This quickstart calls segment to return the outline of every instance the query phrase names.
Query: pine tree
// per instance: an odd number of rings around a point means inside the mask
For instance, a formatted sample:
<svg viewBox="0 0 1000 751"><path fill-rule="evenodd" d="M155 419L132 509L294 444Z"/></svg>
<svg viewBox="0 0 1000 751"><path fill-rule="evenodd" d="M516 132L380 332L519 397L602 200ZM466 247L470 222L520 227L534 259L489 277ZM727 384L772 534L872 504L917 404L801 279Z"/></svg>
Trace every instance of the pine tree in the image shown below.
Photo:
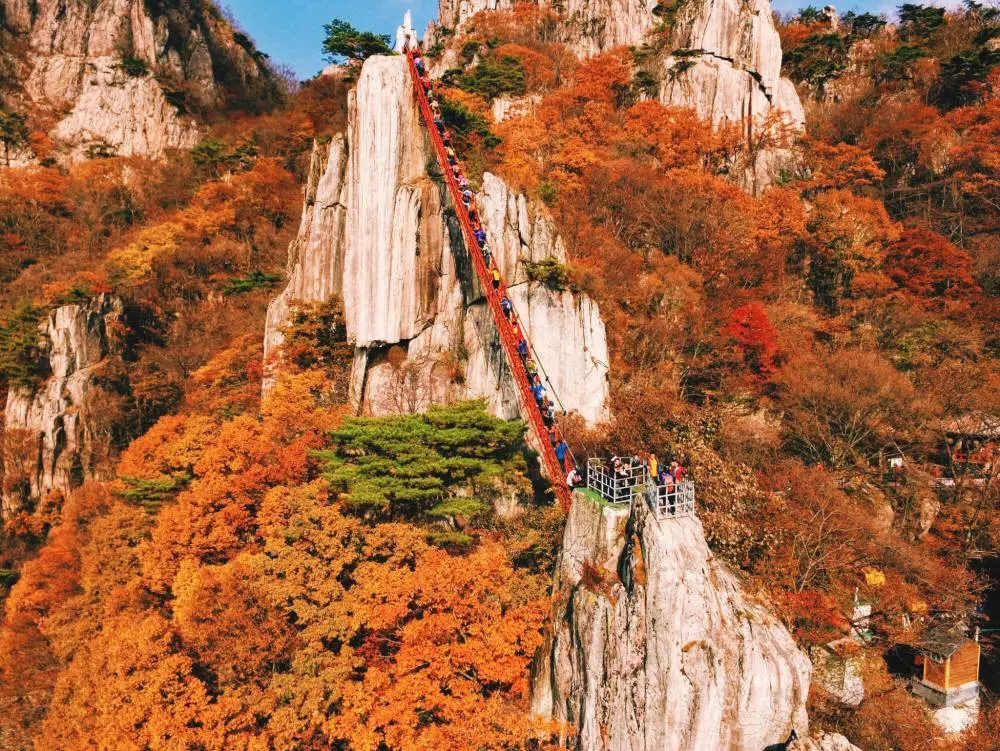
<svg viewBox="0 0 1000 751"><path fill-rule="evenodd" d="M341 495L354 510L362 513L373 512L386 517L416 518L446 514L462 490L462 513L470 513L481 507L464 496L493 478L514 472L524 460L520 457L525 426L517 421L507 422L488 415L482 402L468 402L430 408L427 414L380 418L358 418L347 420L342 428L331 433L336 448L316 454L326 465L326 475L332 491Z"/></svg>

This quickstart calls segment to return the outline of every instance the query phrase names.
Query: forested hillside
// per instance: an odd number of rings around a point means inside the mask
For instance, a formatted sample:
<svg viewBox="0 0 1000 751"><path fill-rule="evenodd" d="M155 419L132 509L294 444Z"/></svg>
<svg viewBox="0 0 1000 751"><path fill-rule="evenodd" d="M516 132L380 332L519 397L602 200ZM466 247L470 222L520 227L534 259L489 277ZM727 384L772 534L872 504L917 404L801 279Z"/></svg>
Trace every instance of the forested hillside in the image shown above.
<svg viewBox="0 0 1000 751"><path fill-rule="evenodd" d="M224 88L217 99L190 101L198 138L160 158L97 153L57 159L43 108L23 119L17 59L4 58L0 131L6 156L33 152L23 166L0 167L0 401L6 404L0 538L0 749L280 749L557 748L560 730L529 716L533 660L546 637L566 512L553 503L523 423L491 416L484 401L457 401L389 416L358 414L357 355L340 293L320 302L292 301L278 356L264 361L266 307L307 249L296 229L315 212L345 210L334 197L320 204L323 149L345 144L361 62L388 42L331 25L327 52L343 55L345 33L353 48L341 68L299 85ZM837 18L811 7L777 21L784 62L805 109L805 129L776 112L764 121L705 123L695 111L668 104L669 81L696 66L693 52L672 46L688 8L661 2L641 44L580 52L555 4L518 3L449 25L443 14L427 54L444 117L476 191L495 175L543 209L565 246L565 259L517 260L531 283L595 300L607 330L608 420L592 426L570 412L560 422L578 458L616 453L679 458L697 484L698 511L712 554L737 571L740 586L777 616L805 652L864 631L851 648L866 694L851 707L814 681L807 706L813 728L841 733L863 750L995 749L1000 722L999 669L1000 508L1000 10L970 1L960 11L905 4L895 20L857 12ZM977 723L963 734L943 736L898 667L900 658L940 626L982 631L984 694ZM414 378L406 344L377 353L399 384ZM55 382L63 405L40 439L34 408ZM87 381L78 393L59 356L63 340ZM459 386L468 377L457 358L431 365ZM153 3L175 29L193 22L172 4ZM419 190L437 191L439 167L429 159ZM453 233L440 242L457 247L454 207L438 207ZM2 40L25 34L7 11ZM588 568L587 587L606 594L610 585ZM64 435L88 444L71 462ZM338 219L316 225L327 233L345 232Z"/></svg>

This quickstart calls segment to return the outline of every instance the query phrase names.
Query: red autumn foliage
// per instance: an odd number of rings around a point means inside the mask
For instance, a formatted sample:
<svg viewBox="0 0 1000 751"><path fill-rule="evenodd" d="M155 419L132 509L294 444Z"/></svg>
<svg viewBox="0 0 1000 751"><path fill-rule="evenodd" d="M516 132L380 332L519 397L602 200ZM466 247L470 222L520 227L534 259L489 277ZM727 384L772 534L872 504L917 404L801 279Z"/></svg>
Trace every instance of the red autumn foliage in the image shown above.
<svg viewBox="0 0 1000 751"><path fill-rule="evenodd" d="M972 275L973 258L940 235L925 229L912 229L905 232L898 241L888 247L885 262L886 272L895 283L908 292L922 299L925 305L941 306L942 301L968 301L976 296L981 290Z"/></svg>
<svg viewBox="0 0 1000 751"><path fill-rule="evenodd" d="M776 368L780 353L779 333L772 323L762 305L758 303L747 303L731 313L727 324L723 330L723 334L733 339L742 351L746 364L758 375L765 378Z"/></svg>

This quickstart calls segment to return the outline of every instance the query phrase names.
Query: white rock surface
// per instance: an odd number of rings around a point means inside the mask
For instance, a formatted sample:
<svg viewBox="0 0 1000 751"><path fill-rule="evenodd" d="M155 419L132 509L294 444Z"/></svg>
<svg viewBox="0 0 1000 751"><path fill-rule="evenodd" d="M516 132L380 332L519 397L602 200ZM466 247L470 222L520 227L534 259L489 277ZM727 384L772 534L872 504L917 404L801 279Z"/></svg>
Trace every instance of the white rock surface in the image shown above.
<svg viewBox="0 0 1000 751"><path fill-rule="evenodd" d="M534 671L532 705L535 715L567 723L577 737L576 748L591 751L647 751L651 749L690 749L694 751L757 751L788 738L793 728L804 734L807 723L805 708L811 665L784 628L771 614L745 596L734 574L711 556L697 518L657 520L642 503L629 510L613 510L577 493L569 515L556 574L552 633L540 652Z"/></svg>
<svg viewBox="0 0 1000 751"><path fill-rule="evenodd" d="M782 51L769 0L687 0L677 14L671 40L674 53L665 58L661 67L659 100L668 105L693 108L701 117L717 125L738 123L750 142L757 139L761 128L771 129L771 136L779 145L760 150L739 180L750 191L760 192L772 182L773 178L792 157L789 147L791 137L805 127L805 114L794 84L780 76Z"/></svg>
<svg viewBox="0 0 1000 751"><path fill-rule="evenodd" d="M52 137L70 146L72 159L78 160L86 157L92 148L105 145L117 156L137 156L162 157L168 150L193 147L199 140L199 130L192 120L180 117L152 76L130 77L119 68L120 62L114 58L106 57L90 61L88 83L78 97L72 110L53 130Z"/></svg>
<svg viewBox="0 0 1000 751"><path fill-rule="evenodd" d="M190 147L199 136L192 120L181 116L165 97L158 76L183 85L190 96L205 107L220 106L229 93L239 98L250 91L273 91L270 75L262 63L241 44L234 31L214 8L206 5L200 10L183 4L176 9L173 27L165 15L152 17L144 0L7 0L6 27L23 40L27 51L21 61L26 73L20 95L31 109L44 111L60 120L51 135L69 146L68 157L78 160L94 145L118 155L160 157L170 149ZM127 56L146 65L150 73L133 77L123 71L122 62ZM216 82L216 70L226 70L226 85Z"/></svg>
<svg viewBox="0 0 1000 751"><path fill-rule="evenodd" d="M862 673L862 661L859 655L841 652L845 645L851 646L853 639L847 638L826 645L813 647L810 651L810 657L814 667L813 681L838 701L848 706L858 707L865 697L865 688Z"/></svg>
<svg viewBox="0 0 1000 751"><path fill-rule="evenodd" d="M652 11L660 0L542 0L537 4L558 9L564 14L566 21L560 32L560 39L582 57L588 57L621 45L637 45L658 22ZM516 4L515 0L439 0L439 22L429 30L429 41L432 45L439 37L438 27L443 26L452 30L459 29L476 13L497 10L509 10Z"/></svg>
<svg viewBox="0 0 1000 751"><path fill-rule="evenodd" d="M771 102L764 90L748 72L735 68L728 61L709 55L693 58L680 58L669 55L664 62L665 73L660 87L660 101L666 105L694 109L701 118L717 125L724 123L746 123L751 126L763 120L771 108Z"/></svg>
<svg viewBox="0 0 1000 751"><path fill-rule="evenodd" d="M980 698L978 697L958 705L936 709L932 711L932 716L940 728L947 734L954 734L961 733L972 727L978 722L980 709Z"/></svg>
<svg viewBox="0 0 1000 751"><path fill-rule="evenodd" d="M14 474L27 478L32 498L41 499L54 490L67 491L96 475L102 455L95 438L98 422L88 408L87 400L93 388L94 376L108 353L108 324L122 313L121 301L111 296L102 295L85 305L68 305L53 310L40 327L41 340L46 342L51 375L39 389L13 386L8 393L5 414L4 464L9 478ZM16 510L22 499L7 493L3 498L4 516Z"/></svg>
<svg viewBox="0 0 1000 751"><path fill-rule="evenodd" d="M781 43L772 16L770 0L688 0L681 4L674 23L672 43L675 49L699 50L729 62L736 69L756 73L760 80L760 85L768 96L772 95L778 85L782 59Z"/></svg>
<svg viewBox="0 0 1000 751"><path fill-rule="evenodd" d="M517 393L455 219L447 217L448 194L426 174L433 153L421 125L409 73L402 58L373 57L365 63L352 98L347 136L315 150L300 233L290 250L289 287L270 305L264 347L269 358L276 354L292 300L321 301L336 293L343 297L349 336L357 347L352 377L352 398L363 412L381 414L424 410L430 403L465 398L486 398L493 413L512 418L519 413ZM606 418L608 353L604 326L597 306L587 298L528 284L521 259L540 260L550 255L565 261L566 249L543 209L514 194L496 176L486 175L477 202L501 268L512 287L511 294L556 392L569 410L577 410L591 423Z"/></svg>
<svg viewBox="0 0 1000 751"><path fill-rule="evenodd" d="M533 114L536 108L543 98L539 95L531 95L523 97L517 97L501 96L494 99L491 105L491 112L494 122L500 123L508 119L525 116Z"/></svg>
<svg viewBox="0 0 1000 751"><path fill-rule="evenodd" d="M289 321L290 306L293 301L313 302L326 300L342 291L344 232L346 209L344 204L346 157L346 139L341 135L334 139L327 148L314 144L305 191L305 200L298 233L289 248L288 284L279 297L272 301L268 308L264 348L266 361L273 358L284 339L281 328Z"/></svg>

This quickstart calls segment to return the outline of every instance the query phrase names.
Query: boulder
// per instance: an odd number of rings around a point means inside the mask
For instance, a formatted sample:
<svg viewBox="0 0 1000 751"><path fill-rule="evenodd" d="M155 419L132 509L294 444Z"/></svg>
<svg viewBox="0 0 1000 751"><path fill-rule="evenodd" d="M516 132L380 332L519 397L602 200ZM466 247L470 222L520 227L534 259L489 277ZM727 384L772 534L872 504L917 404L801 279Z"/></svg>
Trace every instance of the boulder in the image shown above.
<svg viewBox="0 0 1000 751"><path fill-rule="evenodd" d="M700 749L718 751L755 751L786 740L793 730L804 732L811 665L787 631L768 611L745 595L736 576L709 552L700 521L695 517L659 519L641 502L628 509L609 508L589 493L576 493L569 516L555 578L552 629L536 660L533 679L532 709L539 718L554 720L575 736L575 748L591 750Z"/></svg>

